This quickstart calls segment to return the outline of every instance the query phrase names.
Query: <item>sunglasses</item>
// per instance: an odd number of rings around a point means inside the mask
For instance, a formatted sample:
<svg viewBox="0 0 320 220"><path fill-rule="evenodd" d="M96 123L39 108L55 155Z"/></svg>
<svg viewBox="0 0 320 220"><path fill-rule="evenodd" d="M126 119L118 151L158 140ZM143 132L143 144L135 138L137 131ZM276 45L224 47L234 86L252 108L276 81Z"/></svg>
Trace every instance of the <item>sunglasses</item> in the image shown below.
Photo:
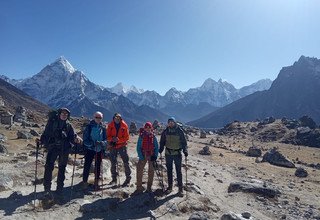
<svg viewBox="0 0 320 220"><path fill-rule="evenodd" d="M94 117L97 119L102 119L102 117Z"/></svg>

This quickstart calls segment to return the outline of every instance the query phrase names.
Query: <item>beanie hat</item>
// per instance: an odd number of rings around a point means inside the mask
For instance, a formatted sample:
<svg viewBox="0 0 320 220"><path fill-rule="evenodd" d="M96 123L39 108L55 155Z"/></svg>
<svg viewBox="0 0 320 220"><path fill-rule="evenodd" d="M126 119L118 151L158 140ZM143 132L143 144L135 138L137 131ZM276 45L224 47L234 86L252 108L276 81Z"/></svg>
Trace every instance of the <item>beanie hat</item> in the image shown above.
<svg viewBox="0 0 320 220"><path fill-rule="evenodd" d="M145 123L144 128L148 127L153 128L152 123L148 121L148 122Z"/></svg>
<svg viewBox="0 0 320 220"><path fill-rule="evenodd" d="M171 116L168 120L168 124L169 122L170 121L176 122L175 118Z"/></svg>

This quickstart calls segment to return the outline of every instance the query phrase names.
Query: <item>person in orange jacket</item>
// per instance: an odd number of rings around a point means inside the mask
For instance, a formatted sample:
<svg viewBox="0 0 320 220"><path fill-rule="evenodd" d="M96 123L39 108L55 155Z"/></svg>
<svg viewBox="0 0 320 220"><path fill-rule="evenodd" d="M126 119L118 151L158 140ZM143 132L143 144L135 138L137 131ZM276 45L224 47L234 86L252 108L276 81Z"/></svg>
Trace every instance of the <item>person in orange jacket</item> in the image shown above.
<svg viewBox="0 0 320 220"><path fill-rule="evenodd" d="M113 185L117 183L117 178L118 172L116 164L117 164L117 158L118 154L120 155L124 164L126 178L123 184L122 183L122 187L129 185L131 178L131 170L129 164L129 157L127 151L127 143L129 139L129 130L127 125L125 121L124 121L119 113L115 113L113 117L113 121L108 124L107 133L107 138L109 145L111 165L111 169L112 181L108 184Z"/></svg>

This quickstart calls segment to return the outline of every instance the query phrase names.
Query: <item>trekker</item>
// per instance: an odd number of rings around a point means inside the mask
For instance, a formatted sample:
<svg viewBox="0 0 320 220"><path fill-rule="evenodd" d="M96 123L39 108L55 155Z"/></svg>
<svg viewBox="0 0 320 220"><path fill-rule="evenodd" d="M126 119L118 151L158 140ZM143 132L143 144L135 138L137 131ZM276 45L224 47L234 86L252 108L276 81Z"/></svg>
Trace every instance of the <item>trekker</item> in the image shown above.
<svg viewBox="0 0 320 220"><path fill-rule="evenodd" d="M146 122L143 128L140 129L140 133L137 144L137 151L139 159L137 166L137 187L135 193L134 191L135 194L142 193L144 189L142 186L142 183L143 171L146 164L148 161L148 175L147 190L148 192L152 192L152 186L154 174L154 168L153 164L156 160L158 155L159 148L158 150L158 142L156 136L154 135L152 126L151 122Z"/></svg>
<svg viewBox="0 0 320 220"><path fill-rule="evenodd" d="M39 140L38 138L36 141L45 146L48 152L47 154L45 167L44 178L44 182L45 198L52 198L51 190L52 174L54 167L54 163L59 156L58 165L58 172L56 192L56 199L63 199L63 189L65 177L65 170L67 165L69 153L71 145L81 143L82 139L76 135L73 128L68 119L70 118L70 111L66 108L60 108L55 116L49 119L47 123L44 131Z"/></svg>
<svg viewBox="0 0 320 220"><path fill-rule="evenodd" d="M129 185L131 178L131 170L129 166L129 157L127 153L127 143L129 139L129 130L127 125L119 113L115 113L113 117L113 121L108 124L107 131L107 140L109 145L108 148L110 151L111 169L112 181L108 184L112 185L117 183L117 176L119 171L117 169L117 157L119 153L121 157L124 164L126 178L122 185L122 187Z"/></svg>
<svg viewBox="0 0 320 220"><path fill-rule="evenodd" d="M94 119L90 121L90 122L86 127L83 134L83 145L86 151L85 155L85 159L83 171L83 181L81 185L83 189L87 189L88 185L88 180L90 168L92 163L93 159L95 159L95 179L94 183L95 189L99 189L99 185L101 166L102 158L103 154L106 149L107 142L106 131L106 127L102 124L103 114L97 111L93 114Z"/></svg>
<svg viewBox="0 0 320 220"><path fill-rule="evenodd" d="M167 193L170 193L172 191L173 179L173 175L172 171L173 167L173 161L175 164L176 172L178 184L179 189L178 196L183 197L183 191L182 174L181 170L182 164L182 157L181 152L182 150L186 158L188 155L187 146L187 142L184 134L181 128L178 126L174 117L170 117L168 120L168 125L166 129L162 132L160 140L160 149L159 151L160 155L166 146L165 153L166 166L167 170L168 184Z"/></svg>

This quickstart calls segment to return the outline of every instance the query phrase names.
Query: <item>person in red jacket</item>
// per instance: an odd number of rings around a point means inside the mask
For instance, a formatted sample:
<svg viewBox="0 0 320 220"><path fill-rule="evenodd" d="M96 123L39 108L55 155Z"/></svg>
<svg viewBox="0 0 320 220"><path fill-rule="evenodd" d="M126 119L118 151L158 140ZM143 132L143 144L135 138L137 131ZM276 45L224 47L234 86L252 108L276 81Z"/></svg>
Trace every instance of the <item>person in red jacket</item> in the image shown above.
<svg viewBox="0 0 320 220"><path fill-rule="evenodd" d="M127 125L119 113L115 113L113 117L113 121L108 124L107 133L107 138L109 145L111 165L111 169L112 181L108 184L112 185L117 183L117 177L118 173L116 163L117 165L117 158L118 154L120 155L124 164L126 178L123 184L121 185L124 187L128 185L129 185L131 178L131 170L129 164L129 157L127 151L127 143L129 139L129 130Z"/></svg>

